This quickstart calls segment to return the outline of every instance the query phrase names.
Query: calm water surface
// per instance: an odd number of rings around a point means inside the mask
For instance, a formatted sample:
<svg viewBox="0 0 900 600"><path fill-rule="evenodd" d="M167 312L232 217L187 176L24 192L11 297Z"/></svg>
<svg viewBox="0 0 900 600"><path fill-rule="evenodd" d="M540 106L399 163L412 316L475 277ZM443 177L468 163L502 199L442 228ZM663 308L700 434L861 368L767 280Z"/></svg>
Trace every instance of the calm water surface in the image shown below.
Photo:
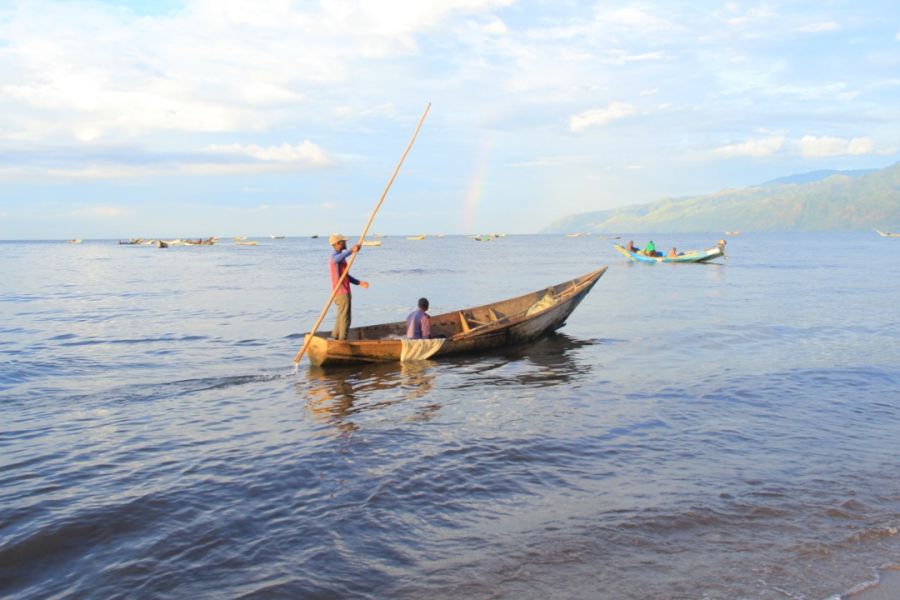
<svg viewBox="0 0 900 600"><path fill-rule="evenodd" d="M121 247L110 241L0 243L0 598L221 598L544 598L548 597L814 599L831 598L873 578L876 568L900 562L900 241L862 233L825 235L743 235L729 240L729 258L723 265L629 265L601 237L513 236L483 244L455 236L416 242L391 236L359 257L353 272L373 285L354 294L354 325L402 319L425 294L436 313L540 289L608 264L610 269L558 334L528 347L447 361L323 371L304 366L294 375L290 361L328 294L327 243L321 239L260 240L259 247ZM657 246L706 247L719 236L656 235Z"/></svg>

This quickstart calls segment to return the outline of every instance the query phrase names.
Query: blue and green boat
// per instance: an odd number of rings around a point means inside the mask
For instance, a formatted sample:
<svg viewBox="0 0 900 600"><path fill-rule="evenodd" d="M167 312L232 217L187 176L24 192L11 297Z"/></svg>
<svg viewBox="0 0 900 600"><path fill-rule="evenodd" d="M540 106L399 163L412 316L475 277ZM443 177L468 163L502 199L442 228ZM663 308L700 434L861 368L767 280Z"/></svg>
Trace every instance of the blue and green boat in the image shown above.
<svg viewBox="0 0 900 600"><path fill-rule="evenodd" d="M634 262L657 263L701 263L710 261L720 257L725 257L725 240L720 240L715 247L700 251L692 250L679 254L673 257L664 255L656 256L648 256L639 252L631 252L626 247L616 244L615 249Z"/></svg>

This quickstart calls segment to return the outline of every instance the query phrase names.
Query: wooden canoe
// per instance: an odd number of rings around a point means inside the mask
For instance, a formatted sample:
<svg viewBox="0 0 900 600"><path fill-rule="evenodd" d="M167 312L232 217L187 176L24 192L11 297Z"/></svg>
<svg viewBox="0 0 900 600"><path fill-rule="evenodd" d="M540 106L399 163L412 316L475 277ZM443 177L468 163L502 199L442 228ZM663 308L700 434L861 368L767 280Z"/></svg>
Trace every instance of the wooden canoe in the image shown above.
<svg viewBox="0 0 900 600"><path fill-rule="evenodd" d="M885 237L900 238L900 233L884 232L880 230L876 229L874 229L881 237Z"/></svg>
<svg viewBox="0 0 900 600"><path fill-rule="evenodd" d="M560 284L502 301L432 316L432 336L445 338L442 346L431 358L436 359L454 354L480 352L533 341L564 326L567 318L584 298L608 268L604 266L595 271ZM350 329L347 340L341 341L330 339L327 333L317 333L310 342L307 352L310 362L316 366L335 366L359 363L400 361L402 351L402 338L406 331L406 321Z"/></svg>
<svg viewBox="0 0 900 600"><path fill-rule="evenodd" d="M724 243L720 242L716 247L711 248L701 251L689 251L674 257L662 256L656 256L652 257L637 253L631 252L626 248L618 244L615 245L615 249L634 262L659 263L701 263L725 256Z"/></svg>

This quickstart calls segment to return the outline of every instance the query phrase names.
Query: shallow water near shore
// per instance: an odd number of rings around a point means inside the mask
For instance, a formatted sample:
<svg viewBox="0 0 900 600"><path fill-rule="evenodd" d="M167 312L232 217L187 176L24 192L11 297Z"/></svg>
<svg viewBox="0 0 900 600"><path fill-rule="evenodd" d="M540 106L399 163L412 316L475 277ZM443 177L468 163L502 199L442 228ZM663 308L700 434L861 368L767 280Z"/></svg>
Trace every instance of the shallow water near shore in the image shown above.
<svg viewBox="0 0 900 600"><path fill-rule="evenodd" d="M291 360L328 295L327 242L322 239L259 240L259 246L131 247L108 242L0 242L0 597L542 598L546 597L824 599L853 591L876 577L876 568L900 564L900 241L866 233L839 234L745 234L728 240L728 259L720 265L629 264L600 236L511 236L484 243L456 235L419 241L387 236L381 247L364 249L353 270L372 287L353 291L353 325L401 320L424 294L435 313L502 299L555 284L607 264L611 267L558 334L528 346L451 360L330 370L302 366L294 375ZM721 235L653 235L659 249L711 247Z"/></svg>

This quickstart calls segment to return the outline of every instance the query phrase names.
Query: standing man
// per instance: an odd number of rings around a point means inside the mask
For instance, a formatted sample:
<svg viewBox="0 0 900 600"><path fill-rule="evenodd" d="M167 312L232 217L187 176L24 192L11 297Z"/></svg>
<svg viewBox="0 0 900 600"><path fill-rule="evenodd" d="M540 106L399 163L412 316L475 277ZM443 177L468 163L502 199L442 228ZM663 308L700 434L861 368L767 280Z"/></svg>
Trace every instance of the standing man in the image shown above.
<svg viewBox="0 0 900 600"><path fill-rule="evenodd" d="M332 333L333 338L339 340L346 340L351 321L351 299L350 284L358 285L364 289L370 287L367 282L356 279L348 273L337 292L335 299L337 314L335 327ZM330 258L330 269L332 285L332 290L336 287L340 278L347 268L346 258L361 249L359 243L348 250L345 238L339 234L332 234L329 238L329 243L334 251Z"/></svg>

